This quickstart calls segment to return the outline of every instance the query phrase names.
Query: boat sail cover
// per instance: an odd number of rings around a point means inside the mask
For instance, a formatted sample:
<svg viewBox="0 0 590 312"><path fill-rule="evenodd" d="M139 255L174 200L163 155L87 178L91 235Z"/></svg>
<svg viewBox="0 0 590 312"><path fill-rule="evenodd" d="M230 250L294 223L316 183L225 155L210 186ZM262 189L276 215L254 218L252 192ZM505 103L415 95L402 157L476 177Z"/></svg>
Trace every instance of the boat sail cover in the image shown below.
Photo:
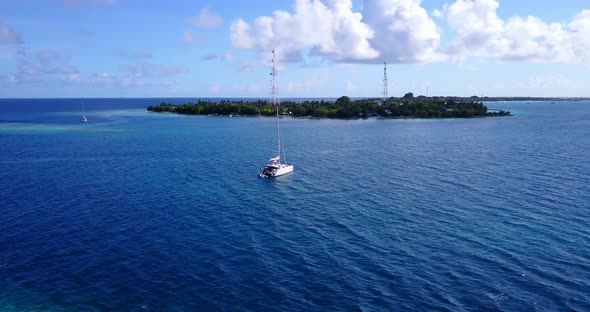
<svg viewBox="0 0 590 312"><path fill-rule="evenodd" d="M280 160L280 156L276 156L276 157L270 159L271 162L278 162Z"/></svg>

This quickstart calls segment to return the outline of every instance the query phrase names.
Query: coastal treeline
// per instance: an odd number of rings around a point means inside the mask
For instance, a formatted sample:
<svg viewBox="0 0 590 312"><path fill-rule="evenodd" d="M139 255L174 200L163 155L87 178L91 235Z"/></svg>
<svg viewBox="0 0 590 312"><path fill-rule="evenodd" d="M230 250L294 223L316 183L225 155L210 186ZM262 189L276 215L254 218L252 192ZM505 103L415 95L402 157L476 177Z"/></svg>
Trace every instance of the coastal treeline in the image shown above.
<svg viewBox="0 0 590 312"><path fill-rule="evenodd" d="M279 106L279 114L297 117L340 118L398 117L429 118L461 118L495 116L509 116L510 112L500 110L496 111L491 111L481 102L470 99L446 97L414 97L410 92L401 98L390 98L385 101L378 99L365 99L353 100L346 96L342 96L335 101L317 100L307 100L298 102L286 100L281 102ZM149 106L146 110L156 112L165 112L194 115L223 115L246 116L271 116L277 113L275 108L269 101L263 100L248 101L240 100L224 100L220 101L198 100L199 101L179 105L164 102L156 106Z"/></svg>

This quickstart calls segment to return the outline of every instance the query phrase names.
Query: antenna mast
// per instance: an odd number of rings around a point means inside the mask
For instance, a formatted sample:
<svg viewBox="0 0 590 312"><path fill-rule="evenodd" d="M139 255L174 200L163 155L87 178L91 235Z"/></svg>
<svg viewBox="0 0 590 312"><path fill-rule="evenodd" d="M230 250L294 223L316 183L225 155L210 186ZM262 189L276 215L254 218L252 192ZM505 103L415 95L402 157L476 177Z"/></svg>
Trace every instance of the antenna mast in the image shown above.
<svg viewBox="0 0 590 312"><path fill-rule="evenodd" d="M384 103L387 101L388 97L388 82L387 75L386 64L384 61L384 73L382 91L382 103Z"/></svg>

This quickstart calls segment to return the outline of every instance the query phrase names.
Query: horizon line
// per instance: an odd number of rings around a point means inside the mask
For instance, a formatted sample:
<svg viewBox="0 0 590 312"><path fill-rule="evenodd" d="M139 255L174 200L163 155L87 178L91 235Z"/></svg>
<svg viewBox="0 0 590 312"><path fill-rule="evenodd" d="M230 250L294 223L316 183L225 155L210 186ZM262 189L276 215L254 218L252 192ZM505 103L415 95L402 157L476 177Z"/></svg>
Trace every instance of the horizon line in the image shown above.
<svg viewBox="0 0 590 312"><path fill-rule="evenodd" d="M225 97L221 96L160 96L162 97L154 96L152 97L0 97L0 100L23 100L46 99L81 99L79 100L88 99L192 99L190 98L199 99L268 99L267 97L239 96L229 96ZM469 98L473 97L482 98L518 98L541 99L575 99L590 100L590 96L512 96L482 96L474 95L468 96L446 95L433 95L429 96L421 95L414 95L414 98L421 97L431 98L438 97L448 97ZM330 99L337 98L348 95L342 95L338 96L329 96L307 97L284 97L281 99ZM351 98L375 99L379 99L382 97L376 96L347 96ZM403 96L391 96L387 98L403 98Z"/></svg>

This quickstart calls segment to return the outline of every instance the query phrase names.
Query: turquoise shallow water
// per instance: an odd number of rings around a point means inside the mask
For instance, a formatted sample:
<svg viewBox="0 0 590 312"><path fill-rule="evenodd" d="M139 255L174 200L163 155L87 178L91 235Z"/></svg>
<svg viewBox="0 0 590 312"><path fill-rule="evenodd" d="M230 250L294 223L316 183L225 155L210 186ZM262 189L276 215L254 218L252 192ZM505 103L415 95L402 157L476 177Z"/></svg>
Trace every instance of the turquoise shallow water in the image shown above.
<svg viewBox="0 0 590 312"><path fill-rule="evenodd" d="M283 135L288 160L296 165L294 174L271 182L256 178L259 167L274 154L275 121L269 118L226 118L147 113L143 108L160 100L139 99L85 100L89 124L80 123L81 100L0 100L0 296L0 310L48 311L341 310L439 310L462 311L485 310L590 311L590 102L522 102L488 103L489 107L511 110L515 117L478 119L332 120L282 119Z"/></svg>

